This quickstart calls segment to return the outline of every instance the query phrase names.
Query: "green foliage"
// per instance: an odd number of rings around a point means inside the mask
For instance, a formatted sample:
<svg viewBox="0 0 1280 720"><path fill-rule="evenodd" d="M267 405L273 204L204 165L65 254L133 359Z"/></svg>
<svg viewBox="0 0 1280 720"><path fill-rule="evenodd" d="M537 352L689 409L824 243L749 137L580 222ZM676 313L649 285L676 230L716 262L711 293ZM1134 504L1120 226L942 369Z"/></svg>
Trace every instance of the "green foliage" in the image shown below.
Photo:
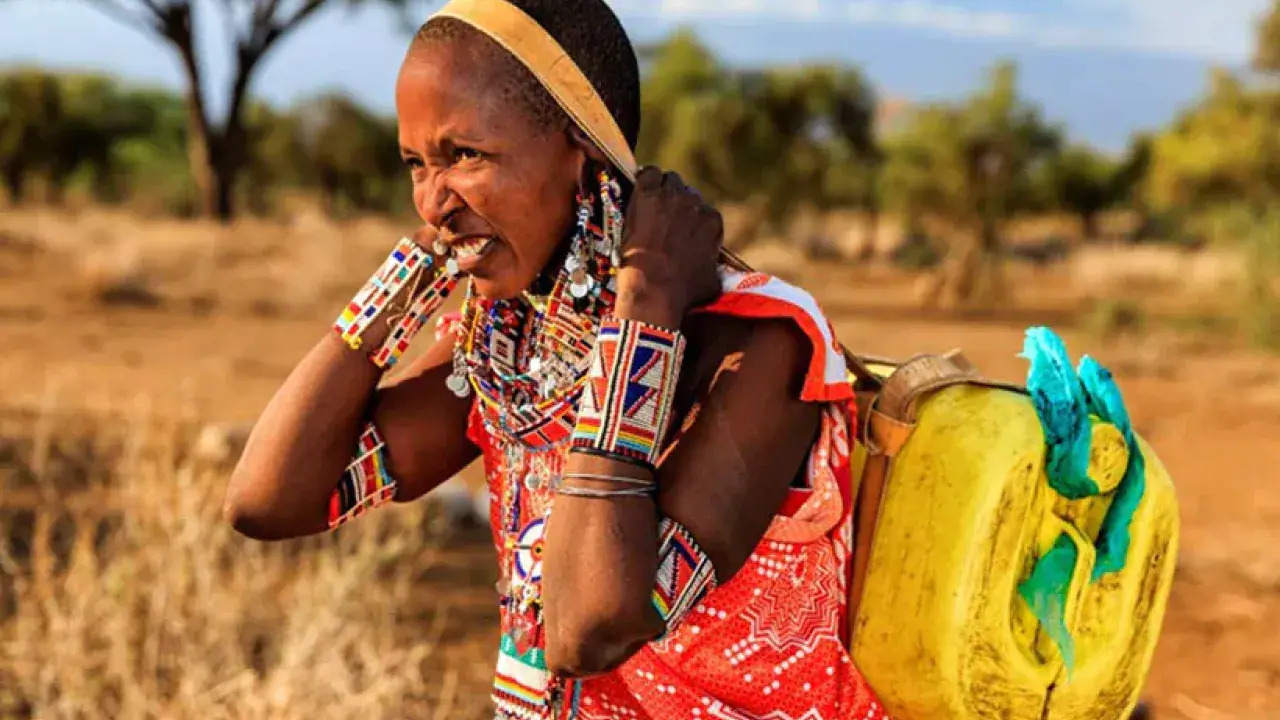
<svg viewBox="0 0 1280 720"><path fill-rule="evenodd" d="M803 204L819 207L869 207L873 201L875 166L879 159L873 137L874 97L869 86L857 71L829 66L747 71L726 70L689 32L679 32L649 51L643 94L643 131L638 151L641 159L676 171L714 200L744 202L760 207L764 220L778 223Z"/></svg>
<svg viewBox="0 0 1280 720"><path fill-rule="evenodd" d="M56 77L38 70L20 70L0 77L0 172L10 197L17 202L25 197L30 177L33 173L51 171L51 158L46 149L56 145L58 129L63 125L64 111L64 99L61 87Z"/></svg>
<svg viewBox="0 0 1280 720"><path fill-rule="evenodd" d="M1059 153L1060 137L1016 91L1016 68L1007 64L994 67L986 84L968 101L920 107L882 146L875 136L876 96L856 69L826 65L747 70L724 67L690 32L679 32L645 52L644 119L638 153L642 160L676 170L713 201L744 206L745 225L753 234L768 222L779 226L800 211L853 207L874 215L885 207L907 219L913 231L936 219L975 242L977 255L966 262L995 266L1002 223L1016 214L1049 208L1067 209L1087 219L1104 207L1124 201L1156 162L1158 141L1136 145L1131 158L1118 165L1079 146ZM408 186L397 155L395 124L338 96L322 96L286 110L251 101L242 104L236 133L215 126L204 142L190 134L191 96L129 87L100 76L56 75L28 69L0 75L0 176L17 198L39 186L57 201L67 189L106 202L131 202L147 209L188 214L209 207L209 165L200 158L212 151L222 180L232 180L229 208L246 205L256 213L270 212L286 192L317 192L332 213L400 211L410 209ZM920 256L923 264L933 264L937 243Z"/></svg>
<svg viewBox="0 0 1280 720"><path fill-rule="evenodd" d="M1248 88L1235 76L1223 70L1214 70L1208 96L1185 112L1154 141L1151 152L1151 166L1146 185L1146 198L1154 209L1192 215L1225 205L1239 203L1262 208L1280 193L1280 91Z"/></svg>
<svg viewBox="0 0 1280 720"><path fill-rule="evenodd" d="M1113 199L1117 205L1130 207L1138 213L1143 226L1139 228L1137 235L1139 240L1148 231L1152 220L1142 189L1150 172L1155 137L1149 133L1139 133L1134 136L1126 153L1115 169L1113 177Z"/></svg>
<svg viewBox="0 0 1280 720"><path fill-rule="evenodd" d="M1035 181L1047 209L1066 211L1081 217L1085 238L1096 237L1095 219L1098 213L1120 201L1126 191L1125 183L1119 174L1123 166L1085 146L1071 146L1047 159L1037 171Z"/></svg>
<svg viewBox="0 0 1280 720"><path fill-rule="evenodd" d="M1259 208L1241 204L1223 205L1202 219L1210 238L1219 243L1230 243L1242 249L1246 259L1246 272L1239 300L1241 329L1249 342L1258 347L1271 350L1280 350L1280 294L1277 286L1280 281L1280 200Z"/></svg>
<svg viewBox="0 0 1280 720"><path fill-rule="evenodd" d="M166 92L126 89L110 78L91 75L55 75L36 70L22 70L0 76L0 104L6 111L0 114L0 163L11 198L22 199L33 180L40 180L52 201L59 203L70 186L79 183L94 197L105 202L118 201L138 190L134 183L147 181L145 167L182 157L185 134L181 103Z"/></svg>
<svg viewBox="0 0 1280 720"><path fill-rule="evenodd" d="M1260 71L1273 73L1280 72L1280 0L1273 0L1270 10L1258 25L1257 32L1257 43L1253 60L1254 67Z"/></svg>
<svg viewBox="0 0 1280 720"><path fill-rule="evenodd" d="M303 104L295 111L296 137L302 162L301 171L320 191L330 212L335 213L346 209L380 211L392 211L408 197L407 181L398 150L397 128L394 121L374 116L343 96L327 95Z"/></svg>
<svg viewBox="0 0 1280 720"><path fill-rule="evenodd" d="M972 229L998 225L1013 215L1036 208L1035 170L1052 157L1059 144L1059 132L1042 121L1037 108L1024 102L1016 93L1016 67L1006 62L993 68L984 87L964 104L934 104L915 111L903 129L885 140L887 163L880 183L887 207L909 218L933 217L958 228Z"/></svg>
<svg viewBox="0 0 1280 720"><path fill-rule="evenodd" d="M219 8L232 69L228 79L226 113L221 117L211 116L204 79L207 74L201 37L206 14L196 10L194 0L83 0L87 5L118 21L121 30L138 31L168 46L176 56L186 80L185 103L187 110L189 175L198 187L200 210L225 222L233 218L237 210L237 191L243 187L242 178L251 165L253 135L248 125L252 102L247 93L263 61L276 44L313 18L318 11L333 5L357 6L370 0L308 0L296 3L282 3L278 0L223 0ZM378 0L401 11L402 19L407 19L409 4L406 0ZM250 178L251 187L262 177ZM251 203L262 199L253 194Z"/></svg>
<svg viewBox="0 0 1280 720"><path fill-rule="evenodd" d="M1037 176L1044 164L1053 158L1060 143L1059 132L1042 121L1038 109L1021 99L1016 91L1017 67L1005 62L993 67L984 86L971 98L962 104L936 104L917 109L904 127L885 141L886 166L879 182L886 206L903 217L912 231L930 224L944 226L953 239L947 271L931 294L930 302L948 306L993 304L1003 299L1004 291L1000 275L1000 231L1009 217L1037 208Z"/></svg>
<svg viewBox="0 0 1280 720"><path fill-rule="evenodd" d="M21 201L35 186L46 189L46 199L59 203L69 189L104 203L128 202L143 211L193 215L201 206L188 158L187 111L184 99L168 91L124 87L108 77L85 75L57 75L35 70L21 70L0 76L0 173L11 197ZM256 102L246 108L246 128L249 162L237 182L237 192L252 212L269 213L283 190L300 188L319 192L333 212L367 211L374 212L403 211L409 200L407 182L398 157L395 122L369 113L343 97L327 96L303 103L287 112Z"/></svg>

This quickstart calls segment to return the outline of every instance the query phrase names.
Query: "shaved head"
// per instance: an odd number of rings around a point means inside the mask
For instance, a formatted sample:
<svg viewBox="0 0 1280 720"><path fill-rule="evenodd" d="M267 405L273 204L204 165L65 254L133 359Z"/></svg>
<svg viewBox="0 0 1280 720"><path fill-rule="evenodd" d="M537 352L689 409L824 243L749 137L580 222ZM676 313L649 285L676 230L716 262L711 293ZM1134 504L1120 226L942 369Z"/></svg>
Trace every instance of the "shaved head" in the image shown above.
<svg viewBox="0 0 1280 720"><path fill-rule="evenodd" d="M638 62L633 48L620 22L603 0L506 0L529 15L560 44L596 89L633 149L638 139L640 126L640 86ZM436 42L462 42L482 50L482 56L497 77L495 86L505 101L516 104L549 129L568 128L570 120L533 74L503 48L475 28L453 18L438 18L427 22L419 31L410 50L411 55L419 47Z"/></svg>

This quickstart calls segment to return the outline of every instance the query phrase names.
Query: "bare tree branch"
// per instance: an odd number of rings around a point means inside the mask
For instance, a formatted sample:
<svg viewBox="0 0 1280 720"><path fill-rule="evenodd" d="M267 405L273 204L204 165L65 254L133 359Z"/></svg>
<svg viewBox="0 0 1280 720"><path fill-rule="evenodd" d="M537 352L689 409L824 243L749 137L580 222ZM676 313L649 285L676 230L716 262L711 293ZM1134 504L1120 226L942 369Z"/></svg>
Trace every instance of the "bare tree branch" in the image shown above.
<svg viewBox="0 0 1280 720"><path fill-rule="evenodd" d="M228 38L239 46L245 45L247 41L247 32L239 28L234 5L234 0L220 0L219 4L225 32Z"/></svg>
<svg viewBox="0 0 1280 720"><path fill-rule="evenodd" d="M274 17L279 4L277 0L267 0L270 12L260 26L256 27L253 41L248 49L254 57L255 62L263 56L276 42L296 28L314 13L326 4L326 0L308 0L291 15L282 21Z"/></svg>
<svg viewBox="0 0 1280 720"><path fill-rule="evenodd" d="M192 34L192 13L191 0L176 0L160 5L154 0L138 0L154 10L157 17L157 21L161 34L180 48L193 43Z"/></svg>
<svg viewBox="0 0 1280 720"><path fill-rule="evenodd" d="M277 22L275 16L279 6L279 0L255 0L251 23L248 34L248 41L240 45L245 49L259 49L264 47L265 39L270 31L275 27Z"/></svg>
<svg viewBox="0 0 1280 720"><path fill-rule="evenodd" d="M146 33L163 34L163 29L160 25L159 20L158 9L148 0L140 0L154 11L152 20L140 14L132 12L110 0L88 0L88 4L112 19L122 23L131 28Z"/></svg>
<svg viewBox="0 0 1280 720"><path fill-rule="evenodd" d="M153 0L137 0L149 9L154 14L158 16L162 15L161 7Z"/></svg>
<svg viewBox="0 0 1280 720"><path fill-rule="evenodd" d="M280 4L280 0L256 0L253 15L253 25L256 32L258 28L268 26L275 23L275 16Z"/></svg>
<svg viewBox="0 0 1280 720"><path fill-rule="evenodd" d="M156 0L136 0L151 16L155 18L158 22L162 20L165 14L165 7Z"/></svg>
<svg viewBox="0 0 1280 720"><path fill-rule="evenodd" d="M300 8L280 26L281 30L280 35L289 32L306 19L325 4L325 0L306 0L302 7Z"/></svg>
<svg viewBox="0 0 1280 720"><path fill-rule="evenodd" d="M194 0L83 0L130 27L164 39L176 51L187 79L187 109L189 117L190 162L209 211L225 219L234 211L231 190L238 172L243 169L248 151L245 117L250 85L263 59L281 39L303 24L325 6L358 4L358 0L209 0L221 3L220 11L233 47L234 68L227 114L217 119L211 117L194 29ZM403 0L383 0L390 5L405 7Z"/></svg>

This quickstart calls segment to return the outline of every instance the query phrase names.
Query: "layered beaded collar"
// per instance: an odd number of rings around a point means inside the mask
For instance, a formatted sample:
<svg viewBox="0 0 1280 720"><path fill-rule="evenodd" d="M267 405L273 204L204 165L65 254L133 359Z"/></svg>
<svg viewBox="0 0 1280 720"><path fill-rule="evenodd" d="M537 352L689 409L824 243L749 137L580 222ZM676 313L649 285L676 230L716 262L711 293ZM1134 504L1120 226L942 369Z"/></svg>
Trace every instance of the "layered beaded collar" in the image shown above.
<svg viewBox="0 0 1280 720"><path fill-rule="evenodd" d="M599 195L579 193L576 229L561 268L551 279L542 279L552 289L544 296L531 291L514 300L482 301L468 285L460 334L455 346L453 372L447 380L450 389L462 398L474 391L484 406L486 420L506 437L536 451L565 443L573 429L572 411L582 390L590 351L603 317L613 309L616 289L616 269L620 263L623 222L620 186L607 172L599 173Z"/></svg>

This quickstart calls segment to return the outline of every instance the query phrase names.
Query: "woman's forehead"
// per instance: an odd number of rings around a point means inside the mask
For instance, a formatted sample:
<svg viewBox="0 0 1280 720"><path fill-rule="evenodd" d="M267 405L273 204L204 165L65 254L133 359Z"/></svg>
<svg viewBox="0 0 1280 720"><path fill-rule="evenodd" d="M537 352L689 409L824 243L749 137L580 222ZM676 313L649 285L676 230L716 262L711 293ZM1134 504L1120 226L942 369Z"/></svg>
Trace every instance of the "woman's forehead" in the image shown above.
<svg viewBox="0 0 1280 720"><path fill-rule="evenodd" d="M489 52L483 52L460 42L435 42L415 47L404 60L396 86L396 107L401 126L402 141L409 140L415 145L449 135L505 135L526 137L534 130L532 120L511 105L510 77L505 77Z"/></svg>

